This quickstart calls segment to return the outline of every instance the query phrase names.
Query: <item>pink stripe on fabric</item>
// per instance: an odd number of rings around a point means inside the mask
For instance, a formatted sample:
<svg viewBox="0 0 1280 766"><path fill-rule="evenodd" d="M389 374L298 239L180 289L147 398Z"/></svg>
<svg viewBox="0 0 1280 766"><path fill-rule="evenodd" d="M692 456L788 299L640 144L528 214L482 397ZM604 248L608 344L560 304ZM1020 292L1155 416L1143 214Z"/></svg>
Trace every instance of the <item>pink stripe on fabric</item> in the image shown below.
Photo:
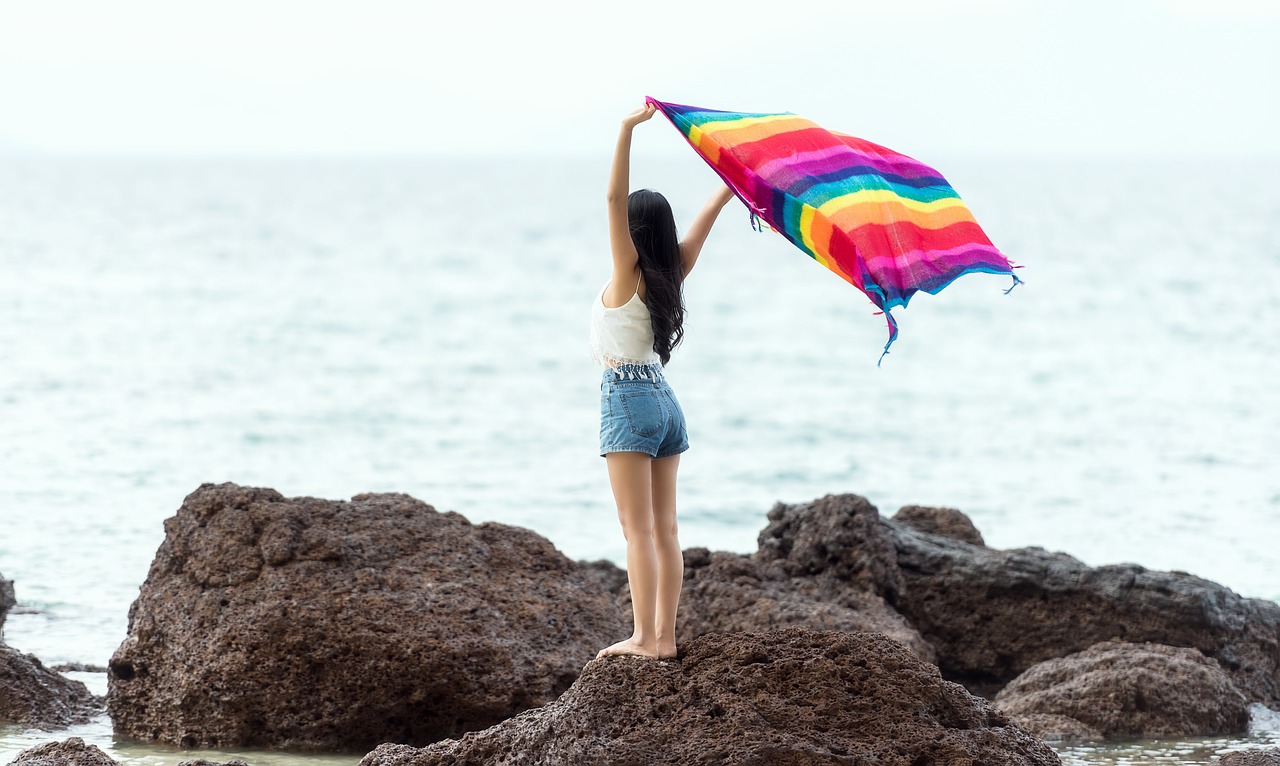
<svg viewBox="0 0 1280 766"><path fill-rule="evenodd" d="M924 250L920 249L908 251L893 255L873 255L865 257L865 261L869 264L879 261L886 260L897 261L904 258L908 261L932 260L952 258L979 250L987 251L1003 260L1004 256L992 246L975 243L966 243L966 244L942 250Z"/></svg>

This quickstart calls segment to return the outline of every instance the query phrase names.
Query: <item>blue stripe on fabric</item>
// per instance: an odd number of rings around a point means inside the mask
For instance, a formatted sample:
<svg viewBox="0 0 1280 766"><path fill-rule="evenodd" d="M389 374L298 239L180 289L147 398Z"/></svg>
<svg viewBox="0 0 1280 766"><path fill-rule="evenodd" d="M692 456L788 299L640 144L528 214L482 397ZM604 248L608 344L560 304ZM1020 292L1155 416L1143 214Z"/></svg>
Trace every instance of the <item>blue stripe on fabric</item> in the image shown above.
<svg viewBox="0 0 1280 766"><path fill-rule="evenodd" d="M943 199L960 198L951 187L942 188L932 187L923 189L905 186L885 181L878 175L861 175L825 183L809 183L813 180L808 177L799 179L786 187L789 193L814 207L818 207L831 200L863 190L888 190L902 198L927 203Z"/></svg>
<svg viewBox="0 0 1280 766"><path fill-rule="evenodd" d="M805 180L812 185L834 183L853 178L878 178L891 185L905 188L924 189L944 188L952 191L949 183L941 176L912 178L898 174L885 172L870 165L856 165L820 174L805 174Z"/></svg>
<svg viewBox="0 0 1280 766"><path fill-rule="evenodd" d="M774 113L745 113L703 109L684 108L677 105L668 104L672 112L693 123L731 121L746 118L757 118L783 116L796 116L790 112Z"/></svg>

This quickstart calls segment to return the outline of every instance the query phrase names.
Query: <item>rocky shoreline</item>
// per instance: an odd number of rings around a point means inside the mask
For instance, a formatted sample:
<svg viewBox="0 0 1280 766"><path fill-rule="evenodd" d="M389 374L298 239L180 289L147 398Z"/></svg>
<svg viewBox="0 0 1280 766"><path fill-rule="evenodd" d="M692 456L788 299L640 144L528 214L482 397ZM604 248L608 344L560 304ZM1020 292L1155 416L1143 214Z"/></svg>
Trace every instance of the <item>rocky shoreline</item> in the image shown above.
<svg viewBox="0 0 1280 766"><path fill-rule="evenodd" d="M477 525L403 494L364 494L345 501L285 497L270 489L204 484L165 523L165 537L130 613L128 636L109 661L107 708L117 735L183 747L256 748L367 753L363 766L416 766L437 763L1058 763L1041 741L1210 736L1245 732L1251 702L1280 710L1280 607L1190 575L1126 565L1092 568L1067 555L1036 548L991 550L966 515L954 509L908 506L886 519L862 496L838 495L772 508L753 555L687 548L676 661L592 657L628 629L630 611L625 572L608 562L573 562L528 529L491 523ZM101 712L104 703L81 685L0 644L0 720L53 730ZM12 584L0 578L0 625L14 600Z"/></svg>
<svg viewBox="0 0 1280 766"><path fill-rule="evenodd" d="M53 730L84 722L103 711L104 700L92 694L83 683L67 678L55 670L48 669L33 654L22 654L3 643L3 627L8 611L17 604L13 581L7 580L0 573L0 723L15 723L38 729Z"/></svg>

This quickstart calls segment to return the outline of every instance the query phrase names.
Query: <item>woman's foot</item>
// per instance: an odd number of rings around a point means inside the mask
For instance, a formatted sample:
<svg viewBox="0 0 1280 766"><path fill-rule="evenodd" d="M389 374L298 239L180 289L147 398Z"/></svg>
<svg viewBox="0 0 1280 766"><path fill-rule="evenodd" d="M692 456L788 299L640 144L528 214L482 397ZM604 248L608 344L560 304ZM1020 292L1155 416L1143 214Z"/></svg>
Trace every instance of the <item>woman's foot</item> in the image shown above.
<svg viewBox="0 0 1280 766"><path fill-rule="evenodd" d="M657 644L657 657L660 659L674 659L677 655L677 648L674 640L667 641L665 640L659 640Z"/></svg>
<svg viewBox="0 0 1280 766"><path fill-rule="evenodd" d="M599 651L595 658L603 657L607 655L633 655L654 658L659 656L656 644L647 644L636 641L633 637L616 643Z"/></svg>

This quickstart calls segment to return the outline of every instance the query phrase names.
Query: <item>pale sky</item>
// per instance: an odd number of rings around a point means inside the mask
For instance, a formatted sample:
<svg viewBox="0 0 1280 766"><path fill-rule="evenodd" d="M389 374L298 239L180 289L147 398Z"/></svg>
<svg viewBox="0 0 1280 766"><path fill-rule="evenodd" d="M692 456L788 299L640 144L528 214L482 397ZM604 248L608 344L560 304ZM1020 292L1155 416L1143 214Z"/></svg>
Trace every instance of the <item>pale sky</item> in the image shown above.
<svg viewBox="0 0 1280 766"><path fill-rule="evenodd" d="M208 2L120 0L0 0L0 153L109 154L391 154L597 154L611 147L619 118L649 95L668 101L739 111L789 111L909 153L1105 156L1205 154L1280 155L1280 3L1273 0L996 0L705 2L694 0L496 2L227 0ZM671 139L646 150L682 151L672 130Z"/></svg>

